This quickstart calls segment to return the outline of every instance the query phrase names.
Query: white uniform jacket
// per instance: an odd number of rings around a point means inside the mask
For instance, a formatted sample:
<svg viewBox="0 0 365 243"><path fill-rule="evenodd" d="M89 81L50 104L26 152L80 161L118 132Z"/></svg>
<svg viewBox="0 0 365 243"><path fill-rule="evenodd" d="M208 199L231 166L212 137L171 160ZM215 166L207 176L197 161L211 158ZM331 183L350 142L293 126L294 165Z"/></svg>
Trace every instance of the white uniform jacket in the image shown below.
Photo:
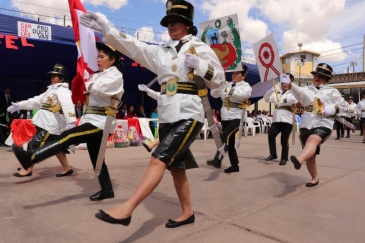
<svg viewBox="0 0 365 243"><path fill-rule="evenodd" d="M271 88L265 93L263 99L264 97L265 102L270 103L274 103L276 107L274 111L273 119L272 123L278 122L282 122L290 124L293 124L293 113L287 109L289 108L289 109L298 102L296 98L293 95L290 90L283 92L281 89L278 93L279 101L281 102L278 102L275 92L274 88ZM281 109L281 107L285 107L285 109Z"/></svg>
<svg viewBox="0 0 365 243"><path fill-rule="evenodd" d="M57 84L50 85L46 91L40 95L18 103L22 110L38 110L32 119L32 123L37 126L47 131L51 134L55 135L59 135L65 128L67 124L76 122L74 105L71 98L71 92L69 89L69 84L65 83L55 83ZM43 103L45 105L50 105L48 97L52 99L52 102L57 103L57 99L55 97L56 94L64 115L60 114L61 121L58 121L53 113L47 110L41 109Z"/></svg>
<svg viewBox="0 0 365 243"><path fill-rule="evenodd" d="M123 77L121 72L114 66L104 70L104 71L91 75L88 80L85 84L89 94L89 102L88 106L93 107L101 107L110 106L111 102L111 96L116 95L120 100L124 92L123 83ZM106 115L90 114L85 114L81 119L80 124L89 123L103 130L104 130L106 119ZM114 117L111 128L110 132L114 131L116 127L116 121ZM89 86L92 84L91 89Z"/></svg>
<svg viewBox="0 0 365 243"><path fill-rule="evenodd" d="M319 99L324 105L324 107L329 106L331 109L331 116L335 115L339 108L347 109L348 108L344 102L343 98L337 89L326 85L320 85L319 91L314 85L304 87L300 87L293 83L292 84L291 91L295 98L305 107L312 106L315 98ZM332 130L333 129L334 119L331 117L325 117L321 114L317 114L310 112L305 111L301 118L300 128L312 129L319 127L325 127Z"/></svg>
<svg viewBox="0 0 365 243"><path fill-rule="evenodd" d="M166 83L169 79L178 78L178 83L195 83L195 80L189 80L187 74L192 70L184 65L185 55L189 50L190 47L195 47L198 56L200 57L199 68L194 70L195 75L202 77L205 81L207 87L212 88L217 88L222 85L225 78L223 69L218 58L212 49L207 45L194 36L190 35L185 36L182 40L186 41L178 53L174 47L180 42L171 40L165 45L149 45L113 28L111 28L107 36L103 38L104 43L109 44L130 58L138 62L158 76L158 81L160 85ZM204 123L204 111L201 99L198 95L192 95L188 94L176 93L175 95L169 96L165 94L161 94L158 98L158 103L159 119L160 123L170 123L185 119L194 119Z"/></svg>
<svg viewBox="0 0 365 243"><path fill-rule="evenodd" d="M346 117L349 118L356 116L357 112L356 114L356 108L357 104L353 102L350 104L349 105L348 109L346 113Z"/></svg>
<svg viewBox="0 0 365 243"><path fill-rule="evenodd" d="M357 113L361 118L365 118L365 99L361 99L363 100L359 101L355 109Z"/></svg>
<svg viewBox="0 0 365 243"><path fill-rule="evenodd" d="M228 97L230 102L238 103L242 103L244 100L248 99L251 95L252 89L250 85L246 82L245 81L241 81L236 83L236 84L232 89L232 82L228 82L217 89L212 89L210 93L215 98L221 98L223 102L225 102L227 97ZM241 119L242 110L243 109L230 107L228 111L227 107L223 104L221 110L221 117L223 121L231 120L236 119Z"/></svg>

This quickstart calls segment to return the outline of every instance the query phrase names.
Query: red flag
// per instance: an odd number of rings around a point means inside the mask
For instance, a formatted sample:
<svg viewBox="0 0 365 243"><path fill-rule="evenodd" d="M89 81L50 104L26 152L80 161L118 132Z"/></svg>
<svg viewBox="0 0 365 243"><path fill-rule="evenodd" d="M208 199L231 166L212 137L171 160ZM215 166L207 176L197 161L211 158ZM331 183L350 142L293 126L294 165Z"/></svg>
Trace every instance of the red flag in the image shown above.
<svg viewBox="0 0 365 243"><path fill-rule="evenodd" d="M85 97L84 92L86 91L84 83L85 83L87 77L93 73L98 70L97 59L97 51L95 43L95 36L94 31L79 24L79 19L81 14L86 13L86 11L80 0L68 0L73 28L75 40L78 52L77 69L76 75L71 84L72 95L72 99L75 104L78 100L79 101L85 102Z"/></svg>

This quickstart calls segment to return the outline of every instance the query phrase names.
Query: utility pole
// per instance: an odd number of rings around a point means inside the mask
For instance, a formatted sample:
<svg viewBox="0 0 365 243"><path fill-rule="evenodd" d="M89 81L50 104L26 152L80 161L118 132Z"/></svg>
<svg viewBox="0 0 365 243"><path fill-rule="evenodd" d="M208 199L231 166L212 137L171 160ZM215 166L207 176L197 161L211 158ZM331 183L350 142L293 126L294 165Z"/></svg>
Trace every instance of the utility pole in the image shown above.
<svg viewBox="0 0 365 243"><path fill-rule="evenodd" d="M365 36L364 34L363 43L363 72L365 72Z"/></svg>

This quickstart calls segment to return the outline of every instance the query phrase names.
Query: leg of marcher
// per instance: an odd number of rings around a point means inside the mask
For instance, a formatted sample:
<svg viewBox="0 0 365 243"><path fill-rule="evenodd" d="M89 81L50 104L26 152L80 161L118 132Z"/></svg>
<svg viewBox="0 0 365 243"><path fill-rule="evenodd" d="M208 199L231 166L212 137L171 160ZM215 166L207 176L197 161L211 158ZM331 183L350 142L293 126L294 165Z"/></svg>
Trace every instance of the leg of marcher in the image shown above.
<svg viewBox="0 0 365 243"><path fill-rule="evenodd" d="M107 212L110 216L116 219L121 219L129 217L137 206L155 189L160 182L163 177L166 168L166 164L159 160L153 157L151 157L150 163L143 177L136 190L130 198L124 203L120 206Z"/></svg>
<svg viewBox="0 0 365 243"><path fill-rule="evenodd" d="M312 157L316 152L317 146L321 144L322 140L322 138L317 135L313 134L309 136L305 144L305 146L299 156L295 157L296 156L291 156L291 161L295 164L293 165L297 164L293 162L297 161L300 165L305 161Z"/></svg>
<svg viewBox="0 0 365 243"><path fill-rule="evenodd" d="M279 124L277 123L273 123L269 130L268 135L268 139L270 154L265 160L269 161L270 160L277 159L276 141L276 137L280 132Z"/></svg>
<svg viewBox="0 0 365 243"><path fill-rule="evenodd" d="M190 217L193 213L191 204L190 195L190 188L188 180L186 174L186 170L177 169L175 168L171 168L171 174L173 178L174 182L175 189L177 193L181 206L182 210L182 214L174 220L178 222L185 220Z"/></svg>
<svg viewBox="0 0 365 243"><path fill-rule="evenodd" d="M18 168L18 171L15 173L12 174L16 177L20 177L31 176L32 174L33 168L35 164L33 164L26 170L25 170L22 168Z"/></svg>
<svg viewBox="0 0 365 243"><path fill-rule="evenodd" d="M61 164L63 168L62 172L60 173L63 174L64 174L70 171L71 170L71 166L70 166L67 158L65 153L63 152L59 152L61 153L56 154L56 156Z"/></svg>
<svg viewBox="0 0 365 243"><path fill-rule="evenodd" d="M314 184L318 182L319 181L318 177L316 161L316 155L315 153L312 157L306 160L306 164L308 171L310 174L312 178L310 182L310 183Z"/></svg>

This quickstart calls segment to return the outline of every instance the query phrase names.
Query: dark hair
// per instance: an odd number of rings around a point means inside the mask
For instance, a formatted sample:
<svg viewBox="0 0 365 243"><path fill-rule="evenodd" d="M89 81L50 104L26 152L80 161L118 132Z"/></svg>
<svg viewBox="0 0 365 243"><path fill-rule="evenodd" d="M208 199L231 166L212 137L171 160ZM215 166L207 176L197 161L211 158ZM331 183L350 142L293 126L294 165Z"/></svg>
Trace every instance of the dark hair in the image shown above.
<svg viewBox="0 0 365 243"><path fill-rule="evenodd" d="M183 18L181 18L181 19L185 25L190 26L192 27L190 28L188 34L190 34L194 36L196 36L198 32L197 28L192 23L187 20Z"/></svg>
<svg viewBox="0 0 365 243"><path fill-rule="evenodd" d="M121 73L124 67L124 63L122 59L122 54L117 51L112 51L110 48L106 46L102 46L99 50L102 50L110 59L114 58L115 60L112 66L115 66Z"/></svg>

